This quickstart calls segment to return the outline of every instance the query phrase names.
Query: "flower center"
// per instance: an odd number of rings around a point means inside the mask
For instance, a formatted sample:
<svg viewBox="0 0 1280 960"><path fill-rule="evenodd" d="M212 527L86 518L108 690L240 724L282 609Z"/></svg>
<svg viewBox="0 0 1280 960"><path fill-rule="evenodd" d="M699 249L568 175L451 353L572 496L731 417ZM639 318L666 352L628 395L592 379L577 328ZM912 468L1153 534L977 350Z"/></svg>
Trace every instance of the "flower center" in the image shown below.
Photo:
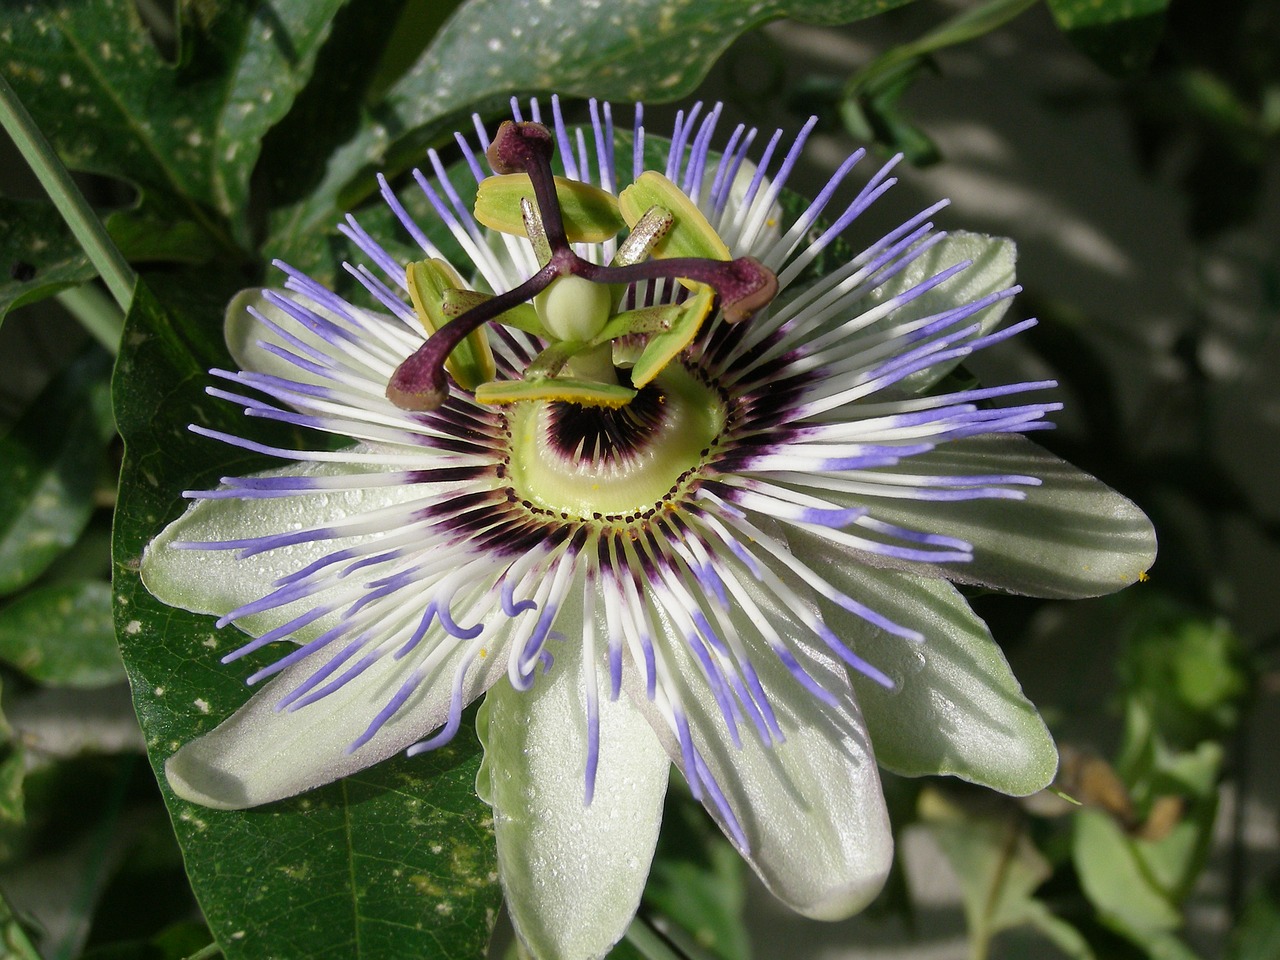
<svg viewBox="0 0 1280 960"><path fill-rule="evenodd" d="M685 489L713 446L728 416L720 393L677 362L665 367L628 405L615 408L582 405L565 402L526 402L513 405L507 417L510 436L508 479L517 496L534 508L581 519L632 518L650 512Z"/></svg>

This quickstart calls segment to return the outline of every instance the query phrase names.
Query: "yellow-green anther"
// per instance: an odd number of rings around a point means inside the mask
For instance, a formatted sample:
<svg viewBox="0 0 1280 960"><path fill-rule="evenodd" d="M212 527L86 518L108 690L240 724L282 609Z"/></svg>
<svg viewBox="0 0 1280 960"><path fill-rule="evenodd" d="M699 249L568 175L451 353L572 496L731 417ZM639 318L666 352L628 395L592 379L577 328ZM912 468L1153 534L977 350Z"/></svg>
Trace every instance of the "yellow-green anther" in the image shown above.
<svg viewBox="0 0 1280 960"><path fill-rule="evenodd" d="M671 226L651 247L652 255L661 259L683 257L691 257L718 260L732 260L729 249L695 204L670 180L656 171L646 171L631 185L622 191L618 199L620 211L628 226L635 230L652 208L657 207L671 215L673 219ZM682 281L688 286L693 286L691 282Z"/></svg>
<svg viewBox="0 0 1280 960"><path fill-rule="evenodd" d="M553 343L537 355L526 368L524 379L530 381L554 377L562 371L574 354L590 346L586 342L569 340Z"/></svg>
<svg viewBox="0 0 1280 960"><path fill-rule="evenodd" d="M615 314L592 340L592 344L600 344L625 336L635 334L647 335L660 333L669 330L682 313L683 304L648 307Z"/></svg>
<svg viewBox="0 0 1280 960"><path fill-rule="evenodd" d="M571 242L602 242L616 236L625 226L615 196L601 189L581 182L555 176L554 181L567 238ZM522 236L528 235L521 200L533 201L535 197L532 181L526 173L487 177L479 184L474 211L475 219L485 226L503 233Z"/></svg>
<svg viewBox="0 0 1280 960"><path fill-rule="evenodd" d="M492 295L479 291L457 288L448 288L443 291L441 302L441 311L446 320L455 318L478 305L492 299Z"/></svg>
<svg viewBox="0 0 1280 960"><path fill-rule="evenodd" d="M690 344L714 305L715 293L710 287L699 285L697 291L679 307L679 311L669 329L650 337L631 371L632 384L637 388L643 387L657 377L670 361Z"/></svg>
<svg viewBox="0 0 1280 960"><path fill-rule="evenodd" d="M654 247L667 233L674 223L676 217L668 210L657 205L648 209L631 228L630 234L619 246L611 264L615 266L625 266L641 262L648 257Z"/></svg>
<svg viewBox="0 0 1280 960"><path fill-rule="evenodd" d="M636 395L637 391L626 387L560 377L554 377L534 381L522 380L508 380L494 381L480 385L475 392L476 400L482 403L499 405L519 403L525 401L560 401L587 406L620 407L630 402Z"/></svg>
<svg viewBox="0 0 1280 960"><path fill-rule="evenodd" d="M449 292L468 292L461 278L448 263L441 260L426 260L410 263L406 270L407 285L416 314L429 335L441 329L451 317L446 314L443 302ZM496 365L489 345L487 331L482 328L469 334L450 354L444 367L460 387L472 391L496 375Z"/></svg>
<svg viewBox="0 0 1280 960"><path fill-rule="evenodd" d="M552 249L546 234L546 230L535 203L527 197L520 197L520 207L526 233L533 247L537 261L541 267L550 261L552 254Z"/></svg>

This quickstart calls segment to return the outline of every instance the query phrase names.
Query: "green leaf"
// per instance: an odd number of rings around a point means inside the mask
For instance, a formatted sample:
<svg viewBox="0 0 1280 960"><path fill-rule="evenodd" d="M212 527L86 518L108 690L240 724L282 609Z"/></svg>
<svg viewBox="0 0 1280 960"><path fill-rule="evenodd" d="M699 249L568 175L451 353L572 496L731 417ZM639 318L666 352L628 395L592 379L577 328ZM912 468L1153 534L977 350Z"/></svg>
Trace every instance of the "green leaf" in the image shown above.
<svg viewBox="0 0 1280 960"><path fill-rule="evenodd" d="M480 748L467 724L449 747L425 756L392 760L305 796L247 811L213 811L177 800L160 779L194 890L227 960L273 957L482 958L498 903L490 812L473 793ZM206 302L180 306L176 294L166 293L167 310L141 285L128 320L115 386L117 412L126 447L115 539L115 584L118 635L153 767L159 776L166 758L245 701L244 668L220 666L218 649L226 645L208 618L163 606L140 585L137 571L144 544L181 510L180 490L247 467L242 456L187 432L190 420L235 429L245 426L232 409L203 395L206 365L229 363L216 333L229 290L208 280L193 292L191 278L176 277L171 289L199 295Z"/></svg>
<svg viewBox="0 0 1280 960"><path fill-rule="evenodd" d="M1177 929L1181 924L1181 914L1166 894L1156 887L1134 848L1134 844L1109 815L1101 811L1086 808L1076 813L1072 855L1083 890L1098 912L1101 919L1119 932L1141 943Z"/></svg>
<svg viewBox="0 0 1280 960"><path fill-rule="evenodd" d="M283 117L307 79L332 17L345 0L244 0L234 3L187 3L183 11L193 15L183 34L181 63L167 63L141 23L134 0L63 0L41 5L7 4L0 13L0 32L6 44L5 75L69 167L127 180L139 187L144 205L166 222L199 222L209 241L232 250L234 245L221 222L224 218L243 225L250 178L264 133Z"/></svg>
<svg viewBox="0 0 1280 960"><path fill-rule="evenodd" d="M40 954L35 948L22 924L14 914L1 892L0 895L0 945L3 949L4 955L19 960L41 960Z"/></svg>
<svg viewBox="0 0 1280 960"><path fill-rule="evenodd" d="M1165 12L1170 0L1046 0L1058 26L1075 46L1110 73L1120 76L1131 75L1145 68L1150 61L1164 28Z"/></svg>
<svg viewBox="0 0 1280 960"><path fill-rule="evenodd" d="M1141 620L1127 643L1119 667L1131 694L1147 705L1165 742L1178 749L1191 749L1204 740L1220 738L1236 728L1250 684L1242 642L1225 621L1206 620L1193 611L1167 604L1151 603L1144 608Z"/></svg>
<svg viewBox="0 0 1280 960"><path fill-rule="evenodd" d="M1043 937L1051 942L1064 954L1072 960L1096 960L1096 956L1088 941L1077 928L1054 914L1042 901L1034 900L1029 902L1026 914L1026 923L1038 931Z"/></svg>
<svg viewBox="0 0 1280 960"><path fill-rule="evenodd" d="M965 7L953 17L911 42L898 44L857 70L845 84L839 109L846 127L855 138L875 141L895 152L902 151L913 165L924 165L939 160L938 150L929 137L909 120L899 101L923 69L932 66L931 55L945 48L969 42L997 29L1035 4L1038 0L987 0Z"/></svg>
<svg viewBox="0 0 1280 960"><path fill-rule="evenodd" d="M1270 880L1253 894L1232 934L1226 956L1230 960L1268 960L1280 955L1280 876L1273 875Z"/></svg>
<svg viewBox="0 0 1280 960"><path fill-rule="evenodd" d="M104 448L114 432L107 403L107 377L110 359L96 349L72 365L42 392L9 434L0 439L0 593L12 592L32 581L77 540L93 510L92 495Z"/></svg>
<svg viewBox="0 0 1280 960"><path fill-rule="evenodd" d="M1028 923L1036 911L1031 894L1052 874L1049 863L1032 843L1016 808L1009 806L971 809L948 800L940 791L930 787L920 794L919 815L951 865L960 884L971 942L984 946L1000 931Z"/></svg>
<svg viewBox="0 0 1280 960"><path fill-rule="evenodd" d="M122 681L124 677L115 640L109 585L104 581L90 580L36 587L0 610L0 658L38 682L53 686L94 687Z"/></svg>
<svg viewBox="0 0 1280 960"><path fill-rule="evenodd" d="M94 278L97 273L51 203L0 198L0 321L12 309L40 300L64 288L84 283Z"/></svg>
<svg viewBox="0 0 1280 960"><path fill-rule="evenodd" d="M534 0L469 0L447 21L426 51L368 112L353 137L332 155L324 177L310 196L276 214L267 248L275 255L287 255L318 227L327 229L339 210L370 192L376 170L393 174L418 161L423 145L442 140L455 126L466 127L460 111L477 103L482 111L501 105L503 95L540 89L574 97L669 100L685 95L696 86L722 52L742 33L782 16L828 24L852 22L910 2L904 0L768 0L749 5L733 0L675 4L662 0L632 0L623 18L613 4L574 0L550 4ZM622 110L619 120L625 125L629 110Z"/></svg>
<svg viewBox="0 0 1280 960"><path fill-rule="evenodd" d="M48 202L16 200L0 197L0 321L13 309L43 299L67 287L82 284L94 279L98 274L54 207ZM126 258L132 261L204 262L211 254L207 234L193 221L171 222L153 218L137 206L104 214L109 234Z"/></svg>

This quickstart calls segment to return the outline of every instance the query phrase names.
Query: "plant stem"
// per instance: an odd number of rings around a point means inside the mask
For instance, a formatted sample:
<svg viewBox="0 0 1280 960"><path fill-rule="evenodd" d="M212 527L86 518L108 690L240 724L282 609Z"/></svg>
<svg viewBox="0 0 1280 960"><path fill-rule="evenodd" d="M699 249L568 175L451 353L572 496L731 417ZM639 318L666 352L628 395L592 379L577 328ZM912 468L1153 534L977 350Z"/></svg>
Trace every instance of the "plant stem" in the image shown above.
<svg viewBox="0 0 1280 960"><path fill-rule="evenodd" d="M1037 4L1040 0L988 0L980 5L967 7L955 16L912 42L899 45L862 67L847 81L844 91L844 98L852 99L871 86L876 79L907 62L948 47L971 41L997 28Z"/></svg>
<svg viewBox="0 0 1280 960"><path fill-rule="evenodd" d="M625 939L640 953L649 960L684 960L648 922L637 915L625 933Z"/></svg>
<svg viewBox="0 0 1280 960"><path fill-rule="evenodd" d="M128 311L132 298L136 275L97 217L48 142L7 81L0 75L0 123L9 134L102 278L122 312Z"/></svg>
<svg viewBox="0 0 1280 960"><path fill-rule="evenodd" d="M222 955L221 947L215 942L208 945L194 953L188 956L185 960L211 960Z"/></svg>
<svg viewBox="0 0 1280 960"><path fill-rule="evenodd" d="M114 302L93 283L60 291L56 296L61 305L101 344L114 355L118 354L120 340L124 323L124 316Z"/></svg>

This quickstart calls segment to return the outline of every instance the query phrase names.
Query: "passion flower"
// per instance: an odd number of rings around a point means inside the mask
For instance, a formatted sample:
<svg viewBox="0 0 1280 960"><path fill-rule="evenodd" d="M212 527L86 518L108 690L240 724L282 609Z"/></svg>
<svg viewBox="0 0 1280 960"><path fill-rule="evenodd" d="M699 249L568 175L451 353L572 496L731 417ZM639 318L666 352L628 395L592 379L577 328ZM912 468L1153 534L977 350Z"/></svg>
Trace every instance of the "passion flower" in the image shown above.
<svg viewBox="0 0 1280 960"><path fill-rule="evenodd" d="M457 733L467 704L488 693L477 723L487 752L477 787L494 808L500 872L518 934L537 957L601 957L633 917L653 851L671 761L774 894L809 917L847 917L877 894L893 849L875 762L905 774L950 773L1012 793L1032 793L1052 780L1057 752L990 636L949 580L1062 598L1111 592L1139 578L1155 556L1151 525L1133 504L1019 436L1049 426L1048 380L982 388L950 376L965 357L1027 327L1029 320L995 331L1014 295L1012 244L933 228L940 203L886 232L863 230L863 213L893 184L892 163L874 173L848 204L832 205L863 155L851 156L807 207L784 191L811 125L782 152L780 131L755 154L758 132L738 126L714 153L719 107L682 113L668 142L646 137L639 107L629 131L615 130L610 107L592 102L587 128L566 126L556 101L547 126L535 102L491 136L477 117L474 138L459 137L467 189L434 152L416 187L467 259L450 261L384 180L383 197L424 256L404 264L351 218L343 228L367 260L352 269L375 305L365 310L283 264L283 289L244 292L228 309L227 337L240 371L212 371L232 388L210 388L248 412L337 436L341 446L288 450L193 425L195 431L289 464L188 495L198 502L156 538L143 559L143 581L161 600L233 623L253 637L224 661L278 642L287 651L247 682L271 681L236 714L168 759L166 779L181 798L221 809L264 804L352 773L400 750L428 751ZM870 238L853 254L839 239L855 230Z"/></svg>

